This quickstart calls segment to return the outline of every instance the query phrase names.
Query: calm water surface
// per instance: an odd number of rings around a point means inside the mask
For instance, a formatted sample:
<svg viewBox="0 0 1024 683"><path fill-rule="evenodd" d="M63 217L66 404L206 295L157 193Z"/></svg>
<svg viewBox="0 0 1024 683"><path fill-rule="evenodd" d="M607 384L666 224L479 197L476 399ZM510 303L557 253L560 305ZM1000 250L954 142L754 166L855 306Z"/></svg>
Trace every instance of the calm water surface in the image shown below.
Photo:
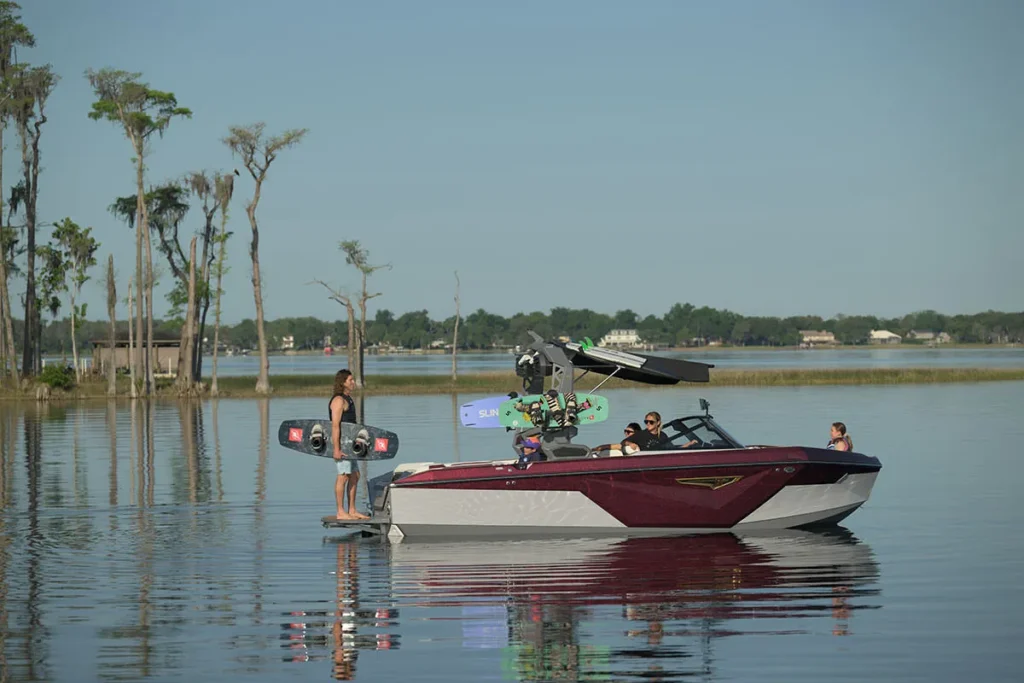
<svg viewBox="0 0 1024 683"><path fill-rule="evenodd" d="M885 464L870 502L833 534L797 532L761 536L444 543L360 540L320 527L319 518L333 510L331 461L286 451L268 440L282 419L323 415L324 400L222 400L218 402L52 406L0 404L0 679L52 681L131 680L420 680L997 681L1024 681L1019 649L1024 631L1022 573L1024 382L965 385L866 387L660 389L609 392L616 418L581 430L582 439L596 444L619 438L621 424L655 408L666 414L695 412L697 395L710 399L713 413L738 439L752 443L824 443L831 420L846 421L858 450L878 455ZM456 407L477 395L450 397L377 397L365 400L366 421L393 428L403 436L397 462L467 459L511 455L509 434L457 427ZM389 468L373 462L371 476Z"/></svg>
<svg viewBox="0 0 1024 683"><path fill-rule="evenodd" d="M725 369L834 368L955 367L1024 367L1024 347L995 347L990 349L889 348L875 347L803 350L764 350L752 349L663 354L710 363ZM366 374L446 374L451 372L451 355L404 355L366 356ZM348 362L344 354L331 356L316 355L272 356L270 362L270 374L332 374ZM463 373L506 371L513 367L514 355L498 353L479 354L463 353L458 356L458 370ZM258 371L259 355L219 357L218 374L222 376L256 375ZM209 375L212 361L207 358L204 362L204 373Z"/></svg>

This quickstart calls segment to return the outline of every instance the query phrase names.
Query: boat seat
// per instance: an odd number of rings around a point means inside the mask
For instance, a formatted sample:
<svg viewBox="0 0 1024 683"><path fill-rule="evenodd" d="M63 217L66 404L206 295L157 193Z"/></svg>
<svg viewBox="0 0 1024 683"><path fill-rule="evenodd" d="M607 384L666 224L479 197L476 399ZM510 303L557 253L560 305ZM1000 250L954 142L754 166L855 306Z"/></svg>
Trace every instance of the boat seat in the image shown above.
<svg viewBox="0 0 1024 683"><path fill-rule="evenodd" d="M400 478L414 474L427 469L432 465L437 464L436 462L418 462L416 463L407 463L396 466L394 470L390 473L392 481L394 481Z"/></svg>
<svg viewBox="0 0 1024 683"><path fill-rule="evenodd" d="M576 457L580 458L585 457L590 453L590 448L584 444L564 443L544 443L541 447L541 451L551 459Z"/></svg>

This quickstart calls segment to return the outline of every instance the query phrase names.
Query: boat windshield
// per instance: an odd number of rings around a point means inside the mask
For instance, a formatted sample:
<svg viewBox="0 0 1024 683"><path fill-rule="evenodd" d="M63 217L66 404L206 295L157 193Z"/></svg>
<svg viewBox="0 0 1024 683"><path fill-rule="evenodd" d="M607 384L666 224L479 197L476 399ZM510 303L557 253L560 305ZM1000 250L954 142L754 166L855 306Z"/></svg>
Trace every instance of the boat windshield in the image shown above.
<svg viewBox="0 0 1024 683"><path fill-rule="evenodd" d="M690 416L676 419L664 424L663 428L673 446L680 447L692 440L696 440L698 442L688 448L693 449L721 449L744 448L741 444L710 418L705 416Z"/></svg>

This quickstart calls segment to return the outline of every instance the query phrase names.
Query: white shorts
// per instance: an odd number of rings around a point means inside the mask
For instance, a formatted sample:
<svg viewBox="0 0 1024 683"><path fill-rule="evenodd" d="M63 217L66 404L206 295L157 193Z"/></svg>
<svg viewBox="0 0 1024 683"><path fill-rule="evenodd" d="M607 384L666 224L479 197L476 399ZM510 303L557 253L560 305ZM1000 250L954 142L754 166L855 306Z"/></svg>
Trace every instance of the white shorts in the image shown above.
<svg viewBox="0 0 1024 683"><path fill-rule="evenodd" d="M354 470L355 463L352 459L343 458L339 460L335 460L338 475L350 475Z"/></svg>

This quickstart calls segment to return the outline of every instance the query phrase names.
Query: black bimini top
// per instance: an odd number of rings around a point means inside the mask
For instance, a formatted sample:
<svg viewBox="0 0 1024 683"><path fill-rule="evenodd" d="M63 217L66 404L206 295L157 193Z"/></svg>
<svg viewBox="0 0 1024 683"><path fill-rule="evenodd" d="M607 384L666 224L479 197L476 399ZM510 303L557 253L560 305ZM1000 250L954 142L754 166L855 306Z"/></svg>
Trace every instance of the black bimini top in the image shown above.
<svg viewBox="0 0 1024 683"><path fill-rule="evenodd" d="M715 365L686 360L592 347L585 349L578 343L554 343L563 349L574 367L606 375L614 375L620 378L641 383L660 385L672 385L681 382L709 382L709 371Z"/></svg>

